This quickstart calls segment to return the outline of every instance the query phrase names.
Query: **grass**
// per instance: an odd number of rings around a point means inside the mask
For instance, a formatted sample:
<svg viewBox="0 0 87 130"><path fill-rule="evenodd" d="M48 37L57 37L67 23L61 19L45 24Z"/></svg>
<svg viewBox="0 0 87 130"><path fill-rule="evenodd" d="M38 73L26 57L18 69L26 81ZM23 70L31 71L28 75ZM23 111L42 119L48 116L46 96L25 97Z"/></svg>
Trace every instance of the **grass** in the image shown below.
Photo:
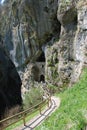
<svg viewBox="0 0 87 130"><path fill-rule="evenodd" d="M28 114L26 118L25 117L26 124L28 122L36 116L40 114L39 110L37 110L31 114ZM23 120L18 121L17 123L15 123L12 125L6 128L5 130L13 130L13 129L22 125L23 125ZM44 105L41 110L43 111L46 107L46 105Z"/></svg>
<svg viewBox="0 0 87 130"><path fill-rule="evenodd" d="M77 83L72 87L57 95L61 99L61 103L59 109L58 109L51 115L49 119L43 122L40 126L35 129L36 130L83 130L87 123L87 68L85 68L82 74L78 83Z"/></svg>
<svg viewBox="0 0 87 130"><path fill-rule="evenodd" d="M26 124L28 122L32 119L40 114L39 110L37 109L32 113L30 115L30 113L26 116L25 120ZM17 123L15 123L12 125L6 128L5 130L14 130L14 128L18 127L22 125L23 125L23 120L18 121ZM41 109L41 111L44 111L46 109L47 105L48 104L44 104L44 105Z"/></svg>
<svg viewBox="0 0 87 130"><path fill-rule="evenodd" d="M30 114L30 113L26 116L25 120L26 124L28 122L32 119L40 114L40 111L37 109L35 109L33 113ZM13 130L13 129L22 125L23 125L23 120L18 121L17 123L15 123L12 125L6 128L5 130ZM41 111L45 110L47 105L48 104L44 104L44 105L41 109Z"/></svg>
<svg viewBox="0 0 87 130"><path fill-rule="evenodd" d="M23 120L20 120L20 121L12 125L5 129L6 130L12 130L17 127L22 125L23 124ZM26 123L34 117L38 115L39 113L39 111L35 111L37 112L33 113L30 115L26 117Z"/></svg>

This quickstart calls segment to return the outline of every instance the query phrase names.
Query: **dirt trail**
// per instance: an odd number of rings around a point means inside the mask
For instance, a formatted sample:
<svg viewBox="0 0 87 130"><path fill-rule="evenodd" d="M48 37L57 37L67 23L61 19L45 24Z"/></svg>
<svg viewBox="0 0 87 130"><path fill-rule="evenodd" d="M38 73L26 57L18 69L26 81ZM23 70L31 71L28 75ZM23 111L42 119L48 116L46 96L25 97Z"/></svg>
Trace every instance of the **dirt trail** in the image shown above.
<svg viewBox="0 0 87 130"><path fill-rule="evenodd" d="M46 108L43 112L42 110L42 114L35 117L33 119L26 123L26 126L22 125L14 129L15 130L32 130L37 126L41 124L45 119L49 118L49 117L60 105L60 99L54 96L50 98L52 99L52 101L49 108Z"/></svg>

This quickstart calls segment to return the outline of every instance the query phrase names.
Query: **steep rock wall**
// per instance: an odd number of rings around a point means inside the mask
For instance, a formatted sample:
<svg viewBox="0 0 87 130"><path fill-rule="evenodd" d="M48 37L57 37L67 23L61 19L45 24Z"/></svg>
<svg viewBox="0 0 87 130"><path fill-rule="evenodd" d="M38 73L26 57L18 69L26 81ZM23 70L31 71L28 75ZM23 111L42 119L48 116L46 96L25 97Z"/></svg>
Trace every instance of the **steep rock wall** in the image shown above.
<svg viewBox="0 0 87 130"><path fill-rule="evenodd" d="M74 81L76 82L79 77L81 73L81 71L83 67L83 66L87 65L87 53L86 55L87 47L87 41L86 43L87 37L87 15L86 17L87 11L87 2L79 1L77 5L78 20L78 24L76 33L74 41L74 52L75 62L73 72L73 81Z"/></svg>
<svg viewBox="0 0 87 130"><path fill-rule="evenodd" d="M8 49L9 54L16 66L16 67L20 68L25 64L29 62L35 62L42 52L42 50L44 51L46 60L45 75L46 82L61 86L75 82L79 79L80 74L84 64L87 64L86 60L87 58L86 49L87 51L86 36L87 31L86 33L87 28L86 23L87 22L86 17L87 7L85 1L81 0L82 1L76 0L37 0L39 1L33 0L15 0L10 1L6 0L5 3L1 9L1 20L4 23L0 22L1 29L0 31L4 38L5 44L5 45Z"/></svg>
<svg viewBox="0 0 87 130"><path fill-rule="evenodd" d="M76 4L71 1L67 1L69 2L65 1L65 2L62 0L63 1L59 3L59 7L57 17L58 15L58 18L61 23L61 32L60 39L58 45L59 49L58 54L59 61L58 68L59 77L62 83L65 84L69 83L70 82L72 77L73 69L74 66L73 66L75 62L74 53L74 40L76 33L78 21L77 20L77 10L75 5Z"/></svg>
<svg viewBox="0 0 87 130"><path fill-rule="evenodd" d="M87 45L86 41L87 37L87 19L86 15L87 11L87 2L82 0L82 1L62 0L58 2L58 8L57 17L61 24L61 31L60 35L59 42L56 42L55 44L57 52L55 60L56 59L58 59L57 67L53 67L54 68L56 69L56 74L54 69L54 71L53 71L52 66L54 66L54 61L52 60L55 55L52 50L53 50L53 46L49 47L51 49L46 49L48 50L47 52L46 73L47 81L53 83L51 84L55 84L55 83L59 86L64 86L69 84L70 85L75 82L78 81L80 75L83 67L87 64L86 59L87 61L87 53L86 55ZM54 72L56 77L51 76ZM49 62L51 66L49 68Z"/></svg>
<svg viewBox="0 0 87 130"><path fill-rule="evenodd" d="M62 6L61 3L59 4L58 17L59 21L60 21L63 28L61 31L62 37L63 37L64 35L65 39L60 38L59 49L60 49L59 54L60 57L59 62L60 60L59 66L59 70L61 79L65 77L66 82L67 80L68 77L69 82L76 82L78 79L81 73L81 71L84 65L84 61L86 64L86 57L87 59L85 52L86 54L86 45L87 47L86 40L86 33L87 35L86 27L87 29L86 22L87 24L86 15L87 7L84 1L69 1L65 3L62 0ZM63 50L62 52L61 50L61 45ZM63 69L64 66L65 72ZM62 70L61 72L61 67L62 69L63 71ZM63 74L62 76L62 72L63 72ZM65 50L64 48L65 46Z"/></svg>
<svg viewBox="0 0 87 130"><path fill-rule="evenodd" d="M46 54L45 52L46 58L45 73L45 78L47 83L49 84L50 83L55 85L58 86L59 79L58 72L58 65L59 61L58 56L58 45L55 41L54 45L50 46L47 46L46 49Z"/></svg>
<svg viewBox="0 0 87 130"><path fill-rule="evenodd" d="M7 109L8 110L18 105L21 105L22 104L21 91L21 81L16 69L14 65L10 59L3 46L1 42L0 43L0 120L1 118L5 113Z"/></svg>
<svg viewBox="0 0 87 130"><path fill-rule="evenodd" d="M58 0L37 0L39 1L33 0L15 0L10 1L6 0L2 8L1 14L2 18L3 24L1 22L1 33L4 37L5 42L6 46L7 47L10 54L11 59L12 59L16 66L16 67L20 67L25 64L29 62L34 61L40 54L41 53L43 44L47 44L53 37L59 36L60 23L57 20L57 15L56 17L57 9L58 5L57 4ZM59 26L56 26L57 25Z"/></svg>

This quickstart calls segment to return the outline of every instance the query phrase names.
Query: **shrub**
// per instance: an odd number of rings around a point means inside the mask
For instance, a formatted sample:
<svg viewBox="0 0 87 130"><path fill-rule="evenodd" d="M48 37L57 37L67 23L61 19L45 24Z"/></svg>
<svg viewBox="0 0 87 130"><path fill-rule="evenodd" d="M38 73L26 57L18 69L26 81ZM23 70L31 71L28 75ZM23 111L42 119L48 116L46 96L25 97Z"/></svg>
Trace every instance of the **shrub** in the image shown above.
<svg viewBox="0 0 87 130"><path fill-rule="evenodd" d="M31 107L37 104L42 101L43 91L40 87L36 88L32 88L29 90L30 91L26 93L24 97L23 103L24 107L24 109Z"/></svg>

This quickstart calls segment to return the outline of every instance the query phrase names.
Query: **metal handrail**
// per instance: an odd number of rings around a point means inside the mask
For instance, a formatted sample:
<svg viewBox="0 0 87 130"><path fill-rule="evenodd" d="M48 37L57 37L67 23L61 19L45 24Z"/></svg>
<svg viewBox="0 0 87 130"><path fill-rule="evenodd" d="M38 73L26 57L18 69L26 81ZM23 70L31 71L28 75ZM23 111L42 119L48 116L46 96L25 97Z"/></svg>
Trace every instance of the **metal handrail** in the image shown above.
<svg viewBox="0 0 87 130"><path fill-rule="evenodd" d="M16 123L20 120L23 120L24 127L26 124L25 118L26 118L28 114L32 114L34 111L39 110L39 111L41 115L41 110L44 105L47 104L49 108L49 102L51 102L51 96L48 97L48 98L37 104L30 108L18 113L14 115L4 119L0 121L0 124L2 124L6 122L7 121L9 121L15 118L17 118L17 120L11 123L9 123L5 126L2 128L4 129ZM35 109L36 108L38 109Z"/></svg>

